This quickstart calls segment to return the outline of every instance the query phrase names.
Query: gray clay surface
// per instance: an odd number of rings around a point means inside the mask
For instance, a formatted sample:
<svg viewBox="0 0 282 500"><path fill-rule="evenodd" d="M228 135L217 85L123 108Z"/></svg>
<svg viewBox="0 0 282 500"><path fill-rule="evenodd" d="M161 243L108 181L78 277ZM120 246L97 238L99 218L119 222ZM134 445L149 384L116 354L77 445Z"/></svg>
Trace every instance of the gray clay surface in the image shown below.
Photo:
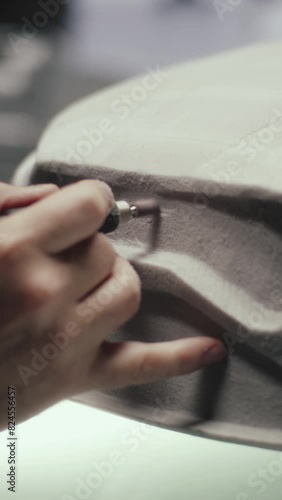
<svg viewBox="0 0 282 500"><path fill-rule="evenodd" d="M98 178L110 184L117 199L132 199L155 195L162 203L162 219L157 235L150 217L120 228L113 238L119 252L132 260L142 279L144 295L140 313L125 327L113 336L113 340L127 339L153 342L197 335L223 336L230 349L229 361L190 376L183 376L158 383L106 392L94 392L78 396L79 400L110 411L176 430L242 443L282 449L282 204L282 44L273 44L251 47L205 60L168 68L161 74L156 88L146 91L146 97L141 101L133 100L134 108L121 111L120 104L124 95L141 96L137 88L144 88L144 77L113 87L76 104L55 118L40 141L29 182L55 182L62 185L84 178ZM105 131L100 145L90 142L101 135L101 130ZM158 81L148 74L146 82Z"/></svg>

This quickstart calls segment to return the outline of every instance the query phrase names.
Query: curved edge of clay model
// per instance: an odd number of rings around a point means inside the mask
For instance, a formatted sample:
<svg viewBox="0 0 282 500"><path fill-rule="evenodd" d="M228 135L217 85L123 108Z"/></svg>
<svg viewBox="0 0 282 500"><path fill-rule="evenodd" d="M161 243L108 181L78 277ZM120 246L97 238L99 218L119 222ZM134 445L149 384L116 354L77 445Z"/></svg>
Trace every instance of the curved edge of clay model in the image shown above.
<svg viewBox="0 0 282 500"><path fill-rule="evenodd" d="M224 337L231 354L227 363L196 374L146 386L129 388L80 398L95 405L102 401L104 408L140 418L146 413L145 421L155 423L151 413L158 407L157 400L162 400L162 411L172 412L171 423L178 421L180 415L187 415L186 424L177 429L186 432L200 432L207 436L282 449L282 409L281 392L282 370L282 291L281 280L282 258L282 56L282 45L278 43L251 47L214 57L157 71L149 68L145 74L133 80L111 87L72 106L55 118L42 137L37 151L36 165L31 178L32 182L53 182L62 185L84 178L98 178L110 184L117 199L133 200L138 197L155 196L160 201L162 209L161 226L156 236L152 234L152 220L145 219L121 228L113 237L117 250L132 261L142 279L144 295L141 311L132 322L114 335L112 340L127 339L158 341L196 335L208 334Z"/></svg>
<svg viewBox="0 0 282 500"><path fill-rule="evenodd" d="M15 185L16 186L27 186L30 184L33 172L36 168L36 153L34 152L28 155L22 162L15 172L11 179L11 184Z"/></svg>

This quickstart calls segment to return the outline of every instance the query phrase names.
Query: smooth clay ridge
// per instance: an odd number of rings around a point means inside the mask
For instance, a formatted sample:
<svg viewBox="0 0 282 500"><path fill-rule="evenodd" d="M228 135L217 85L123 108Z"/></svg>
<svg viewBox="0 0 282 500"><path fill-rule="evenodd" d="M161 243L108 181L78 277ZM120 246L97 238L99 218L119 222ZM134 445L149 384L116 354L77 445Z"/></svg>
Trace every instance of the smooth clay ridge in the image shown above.
<svg viewBox="0 0 282 500"><path fill-rule="evenodd" d="M125 327L114 335L112 340L131 339L153 342L203 334L222 336L232 350L228 361L190 376L184 376L153 384L79 396L78 400L121 414L166 427L231 441L282 449L282 291L281 280L282 258L282 173L282 72L281 44L258 46L167 69L163 83L120 122L111 105L144 81L142 77L111 88L76 104L56 117L40 141L30 182L52 182L63 185L85 178L98 178L110 184L117 199L133 200L145 196L156 196L161 203L162 215L158 224L151 218L142 219L121 228L113 237L117 250L132 261L141 277L144 291L141 312ZM105 135L101 147L89 149L87 157L80 157L86 134L91 138L105 115L105 110L112 110L109 116L115 124L112 133Z"/></svg>

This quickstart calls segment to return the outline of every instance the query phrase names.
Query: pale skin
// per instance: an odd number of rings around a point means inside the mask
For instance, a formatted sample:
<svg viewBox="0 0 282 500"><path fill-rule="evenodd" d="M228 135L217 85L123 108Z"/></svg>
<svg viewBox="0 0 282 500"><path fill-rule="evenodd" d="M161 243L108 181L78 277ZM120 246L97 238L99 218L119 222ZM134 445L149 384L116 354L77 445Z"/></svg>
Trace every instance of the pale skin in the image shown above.
<svg viewBox="0 0 282 500"><path fill-rule="evenodd" d="M135 341L118 343L111 343L106 339L134 316L139 310L141 298L141 286L139 278L130 263L117 255L109 239L98 231L111 209L113 202L112 192L107 185L98 181L87 180L59 189L53 185L33 186L22 188L0 183L0 212L15 208L21 208L0 220L0 429L7 428L7 395L9 386L16 387L17 423L27 420L61 400L92 389L111 389L154 382L169 378L191 373L205 366L223 359L227 353L220 340L207 337L186 338L174 341L150 344ZM50 357L40 369L32 366L34 351L38 353L49 352ZM68 344L63 348L57 349L54 340L61 338L60 332L69 332ZM100 297L109 297L106 301L101 304Z"/></svg>

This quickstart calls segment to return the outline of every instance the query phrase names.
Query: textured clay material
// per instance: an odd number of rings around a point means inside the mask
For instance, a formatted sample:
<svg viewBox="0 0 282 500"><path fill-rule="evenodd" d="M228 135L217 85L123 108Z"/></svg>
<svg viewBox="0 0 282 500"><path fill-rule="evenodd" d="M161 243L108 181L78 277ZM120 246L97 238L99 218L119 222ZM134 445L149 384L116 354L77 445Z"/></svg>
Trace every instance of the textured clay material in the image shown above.
<svg viewBox="0 0 282 500"><path fill-rule="evenodd" d="M149 70L147 75L113 87L82 101L60 114L47 129L39 145L33 165L23 167L31 170L30 183L55 182L62 185L84 178L98 178L109 183L117 199L132 200L155 196L161 204L163 214L157 224L150 217L134 221L124 226L112 237L118 251L133 262L142 279L143 287L143 300L140 312L128 325L111 337L114 341L127 339L154 342L206 334L223 337L230 352L228 361L189 376L182 376L157 383L104 392L93 392L77 396L78 400L106 410L167 428L212 438L272 448L282 449L282 155L282 44L272 44L252 47L207 59L169 68L161 72Z"/></svg>

